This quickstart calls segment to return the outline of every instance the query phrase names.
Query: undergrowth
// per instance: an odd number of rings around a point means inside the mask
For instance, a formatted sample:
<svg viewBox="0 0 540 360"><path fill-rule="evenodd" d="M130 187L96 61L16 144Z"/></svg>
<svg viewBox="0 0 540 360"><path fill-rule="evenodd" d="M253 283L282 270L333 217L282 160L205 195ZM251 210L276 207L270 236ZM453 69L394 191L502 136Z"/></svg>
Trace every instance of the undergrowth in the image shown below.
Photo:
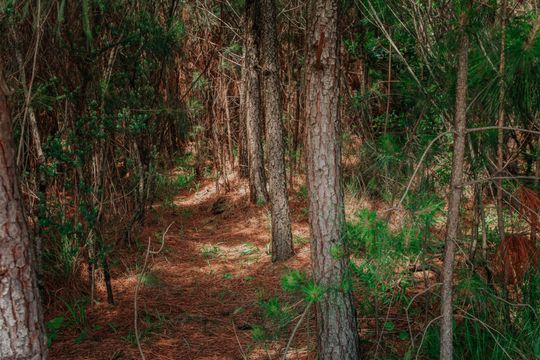
<svg viewBox="0 0 540 360"><path fill-rule="evenodd" d="M388 220L369 210L360 210L353 220L345 224L344 239L350 250L350 276L358 310L359 324L363 329L364 319L375 319L367 325L375 331L361 337L368 357L376 359L439 359L439 330L438 323L439 309L441 240L434 235L434 229L440 226L443 204L441 198L414 194L418 197L408 203L408 216L401 226L391 227ZM540 308L537 300L540 294L540 277L537 269L532 269L522 283L506 292L501 284L492 281L479 269L473 269L469 263L460 261L457 268L458 276L454 306L454 355L456 359L527 359L540 357L540 329L539 322ZM258 301L261 322L252 328L252 339L267 348L272 344L284 344L298 322L301 314L306 307L319 301L328 291L316 285L308 274L295 270L286 273L280 281L286 297L267 296L260 292ZM471 239L466 237L459 246L465 247ZM336 251L334 256L344 256ZM347 289L345 281L341 288Z"/></svg>

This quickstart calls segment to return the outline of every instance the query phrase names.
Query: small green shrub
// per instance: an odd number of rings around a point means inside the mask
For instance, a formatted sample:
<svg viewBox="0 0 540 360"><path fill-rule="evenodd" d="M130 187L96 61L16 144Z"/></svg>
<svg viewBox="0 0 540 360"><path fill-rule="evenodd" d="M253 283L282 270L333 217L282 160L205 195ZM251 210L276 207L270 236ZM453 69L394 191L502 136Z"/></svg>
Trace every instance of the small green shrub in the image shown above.
<svg viewBox="0 0 540 360"><path fill-rule="evenodd" d="M248 256L259 252L259 250L257 246L252 243L245 243L244 245L243 243L240 253L241 256Z"/></svg>
<svg viewBox="0 0 540 360"><path fill-rule="evenodd" d="M48 347L50 347L52 343L58 336L61 332L61 330L63 327L65 318L62 316L58 316L46 322L47 338L47 343Z"/></svg>
<svg viewBox="0 0 540 360"><path fill-rule="evenodd" d="M215 258L221 255L222 252L218 245L203 245L200 250L200 253L203 258L208 259Z"/></svg>
<svg viewBox="0 0 540 360"><path fill-rule="evenodd" d="M139 277L141 284L145 286L154 287L158 287L162 285L162 281L154 272L148 271L147 271Z"/></svg>

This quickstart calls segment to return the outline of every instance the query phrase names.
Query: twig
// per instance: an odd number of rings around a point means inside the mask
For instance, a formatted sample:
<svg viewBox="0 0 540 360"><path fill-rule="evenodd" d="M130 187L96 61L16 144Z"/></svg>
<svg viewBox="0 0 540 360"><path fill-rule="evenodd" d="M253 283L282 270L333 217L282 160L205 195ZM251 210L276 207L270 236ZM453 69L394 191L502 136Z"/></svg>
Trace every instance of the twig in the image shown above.
<svg viewBox="0 0 540 360"><path fill-rule="evenodd" d="M24 111L21 128L21 139L18 150L16 162L18 166L20 166L22 153L22 147L24 136L24 126L30 106L30 102L32 97L32 91L36 68L37 61L37 57L39 49L41 38L42 27L41 18L41 1L39 0L37 2L36 29L36 38L35 42L33 58L32 63L32 70L24 105ZM22 70L24 71L24 67Z"/></svg>
<svg viewBox="0 0 540 360"><path fill-rule="evenodd" d="M411 344L414 349L414 338L412 332L411 324L409 314L409 309L417 297L429 291L434 287L443 284L439 282L430 286L417 294L414 295L408 305L405 309L410 338L411 338Z"/></svg>
<svg viewBox="0 0 540 360"><path fill-rule="evenodd" d="M138 296L138 292L140 288L142 278L146 270L148 259L150 254L157 254L162 251L165 241L165 237L167 233L170 228L174 223L173 221L166 229L162 236L161 247L156 251L151 251L151 237L148 238L148 243L145 258L141 272L137 281L134 297L134 327L135 337L138 349L142 360L146 360L140 341L137 322L138 322L138 306L137 302Z"/></svg>
<svg viewBox="0 0 540 360"><path fill-rule="evenodd" d="M235 336L236 339L240 349L241 353L243 359L246 360L248 359L243 349L239 339L236 331L236 327L233 319L232 321L233 329Z"/></svg>
<svg viewBox="0 0 540 360"><path fill-rule="evenodd" d="M381 348L380 343L381 343L385 328L384 325L385 324L387 323L389 318L391 307L393 303L395 295L395 292L392 296L392 298L387 310L387 311L382 328L380 332L379 337L377 342L376 347L374 358L377 358L378 353L380 346ZM377 318L377 324L378 322L379 318L378 320Z"/></svg>
<svg viewBox="0 0 540 360"><path fill-rule="evenodd" d="M452 132L453 131L446 131L441 133L430 142L424 151L408 183L406 188L397 205L387 210L388 211L394 210L399 208L402 204L409 191L412 184L427 154L431 148L439 139L448 134Z"/></svg>
<svg viewBox="0 0 540 360"><path fill-rule="evenodd" d="M398 209L402 204L409 191L412 184L428 152L435 143L442 137L452 132L453 131L446 131L441 133L430 142L424 151L408 183L406 188L397 205L393 207L386 210L387 211L392 211ZM540 135L540 131L520 128L514 127L504 127L501 129L506 130L517 131L529 133L536 134ZM496 130L500 128L496 126L488 126L486 127L470 128L465 131L469 133L482 131L491 130ZM527 179L536 179L536 177L527 177ZM477 183L475 182L470 182L463 185ZM491 178L487 180L495 180L495 178ZM486 181L486 180L483 180L479 182Z"/></svg>
<svg viewBox="0 0 540 360"><path fill-rule="evenodd" d="M422 347L425 336L428 329L431 325L434 322L442 318L442 315L439 315L430 321L427 325L423 333L421 340L415 359L418 360L421 348Z"/></svg>
<svg viewBox="0 0 540 360"><path fill-rule="evenodd" d="M517 175L513 176L496 176L485 178L478 179L471 181L462 183L462 187L486 182L490 182L496 180L536 180L540 179L540 177L536 176L524 176Z"/></svg>
<svg viewBox="0 0 540 360"><path fill-rule="evenodd" d="M286 356L291 344L298 329L308 312L313 302L309 302L303 312L292 333L290 337L281 359L284 360L286 359Z"/></svg>
<svg viewBox="0 0 540 360"><path fill-rule="evenodd" d="M497 130L499 129L513 131L529 133L540 135L540 131L527 129L516 127L502 126L504 127L492 126L485 126L487 127L470 128L466 129L467 134L468 133L477 132L489 130Z"/></svg>
<svg viewBox="0 0 540 360"><path fill-rule="evenodd" d="M497 339L493 331L497 332L500 336L504 337L500 332L483 321L463 309L458 307L458 309L459 309L464 312L464 313L463 317L470 320L476 321L486 328L486 329L492 336L494 340L508 358L512 360L513 359L504 348Z"/></svg>

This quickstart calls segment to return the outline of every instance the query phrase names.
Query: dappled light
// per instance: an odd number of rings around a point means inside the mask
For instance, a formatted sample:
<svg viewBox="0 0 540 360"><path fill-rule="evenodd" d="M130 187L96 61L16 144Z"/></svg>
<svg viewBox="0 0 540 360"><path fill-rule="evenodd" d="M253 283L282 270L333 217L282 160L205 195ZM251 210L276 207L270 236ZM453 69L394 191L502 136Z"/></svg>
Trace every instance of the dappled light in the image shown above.
<svg viewBox="0 0 540 360"><path fill-rule="evenodd" d="M451 1L377 0L158 0L4 0L0 2L0 298L0 359L67 360L359 360L540 359L540 0L457 0Z"/></svg>

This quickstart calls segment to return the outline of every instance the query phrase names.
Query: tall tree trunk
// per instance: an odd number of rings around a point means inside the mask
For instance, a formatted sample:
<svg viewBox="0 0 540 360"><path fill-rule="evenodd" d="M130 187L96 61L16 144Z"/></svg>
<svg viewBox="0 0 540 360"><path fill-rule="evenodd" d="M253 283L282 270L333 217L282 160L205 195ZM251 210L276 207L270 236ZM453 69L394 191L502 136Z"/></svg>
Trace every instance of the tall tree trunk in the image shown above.
<svg viewBox="0 0 540 360"><path fill-rule="evenodd" d="M5 360L12 359L47 359L47 352L40 300L33 262L35 258L31 245L16 176L15 153L11 130L11 124L5 89L0 84L0 204L0 273L0 358Z"/></svg>
<svg viewBox="0 0 540 360"><path fill-rule="evenodd" d="M356 315L352 295L346 286L348 261L346 248L342 236L343 223L345 218L341 174L340 130L338 114L339 99L338 64L339 53L338 38L338 0L320 0L312 2L310 16L311 21L308 31L306 80L306 109L308 153L307 157L310 212L311 253L314 277L317 284L325 290L323 297L316 305L317 325L318 358L322 360L338 359L342 360L358 359L360 354Z"/></svg>
<svg viewBox="0 0 540 360"><path fill-rule="evenodd" d="M258 45L260 41L260 31L259 27L260 11L258 2L254 0L246 0L246 6L245 35L245 48L246 86L245 90L246 130L248 153L250 193L250 199L252 203L265 203L268 199L268 195L266 187L266 180L264 170L263 151L261 133L261 118L260 87L258 66L259 54Z"/></svg>
<svg viewBox="0 0 540 360"><path fill-rule="evenodd" d="M455 244L457 240L459 227L459 211L462 194L462 189L465 147L466 133L467 81L469 40L465 30L466 14L461 13L461 38L458 56L454 128L454 144L452 166L451 186L448 203L448 212L442 280L441 313L440 360L452 360L453 346L453 330L452 325L453 321L452 300L453 270L454 264Z"/></svg>
<svg viewBox="0 0 540 360"><path fill-rule="evenodd" d="M505 82L504 78L505 74L505 66L506 28L506 0L503 0L501 4L500 23L501 21L501 43L499 69L499 105L497 126L499 127L498 132L497 157L497 173L499 177L503 176L503 172L504 160L503 156L504 140L504 126L505 110L504 106L505 98ZM502 179L498 179L496 182L497 187L496 202L498 231L501 241L505 235L505 228L503 208L503 188Z"/></svg>
<svg viewBox="0 0 540 360"><path fill-rule="evenodd" d="M282 113L280 99L278 48L276 24L276 8L273 0L261 0L262 26L261 56L263 89L264 114L266 125L266 138L268 170L268 178L270 193L272 225L272 261L286 260L294 254L293 248L285 169L284 158L284 146L283 141L284 133L281 119Z"/></svg>

